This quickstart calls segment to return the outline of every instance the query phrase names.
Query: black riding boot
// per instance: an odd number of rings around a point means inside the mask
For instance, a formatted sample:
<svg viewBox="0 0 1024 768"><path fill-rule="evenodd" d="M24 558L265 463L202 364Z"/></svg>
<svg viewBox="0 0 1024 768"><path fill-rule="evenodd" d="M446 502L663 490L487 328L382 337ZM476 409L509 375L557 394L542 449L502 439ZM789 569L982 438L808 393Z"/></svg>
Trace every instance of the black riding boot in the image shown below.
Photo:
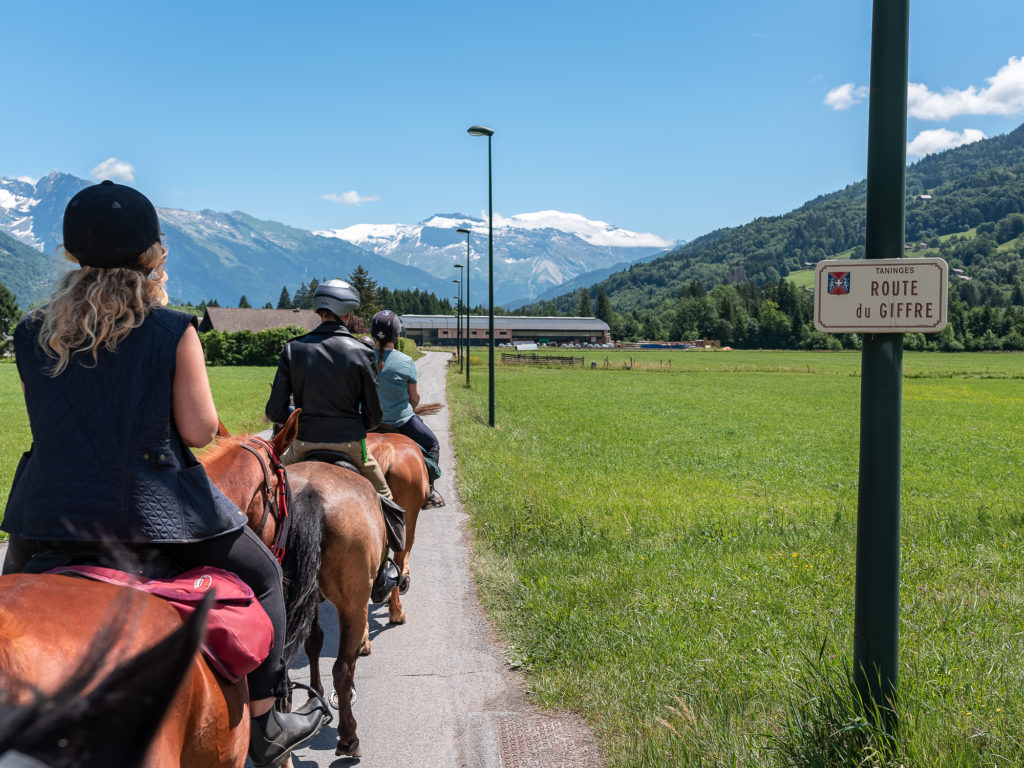
<svg viewBox="0 0 1024 768"><path fill-rule="evenodd" d="M305 743L319 731L323 724L322 711L281 713L272 708L267 714L251 719L249 757L256 768L274 765L291 751Z"/></svg>

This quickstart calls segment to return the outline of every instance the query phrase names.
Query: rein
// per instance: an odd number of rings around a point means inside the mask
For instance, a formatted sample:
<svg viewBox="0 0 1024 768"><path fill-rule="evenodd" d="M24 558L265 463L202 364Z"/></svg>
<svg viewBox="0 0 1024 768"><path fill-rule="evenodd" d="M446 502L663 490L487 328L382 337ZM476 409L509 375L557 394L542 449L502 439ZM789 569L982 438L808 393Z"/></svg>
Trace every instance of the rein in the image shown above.
<svg viewBox="0 0 1024 768"><path fill-rule="evenodd" d="M268 519L272 513L277 524L274 541L270 548L279 563L283 561L291 519L289 510L291 498L290 488L284 466L277 456L271 444L262 438L250 435L244 442L238 442L239 446L254 455L259 463L264 476L264 484L263 493L265 497L263 515L256 531L257 535L261 537ZM276 476L278 481L275 495L271 480L271 469ZM263 449L266 455L266 462L260 451L254 445Z"/></svg>

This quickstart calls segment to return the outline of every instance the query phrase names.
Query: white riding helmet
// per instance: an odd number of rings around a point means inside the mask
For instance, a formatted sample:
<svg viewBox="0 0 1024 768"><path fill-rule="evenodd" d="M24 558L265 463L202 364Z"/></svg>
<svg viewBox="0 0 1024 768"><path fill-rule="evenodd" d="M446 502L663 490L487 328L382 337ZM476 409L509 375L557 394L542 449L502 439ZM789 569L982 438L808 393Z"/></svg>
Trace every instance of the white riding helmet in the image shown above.
<svg viewBox="0 0 1024 768"><path fill-rule="evenodd" d="M339 279L332 279L318 285L314 293L312 301L314 311L322 309L326 309L341 318L358 308L360 301L359 293L348 283Z"/></svg>

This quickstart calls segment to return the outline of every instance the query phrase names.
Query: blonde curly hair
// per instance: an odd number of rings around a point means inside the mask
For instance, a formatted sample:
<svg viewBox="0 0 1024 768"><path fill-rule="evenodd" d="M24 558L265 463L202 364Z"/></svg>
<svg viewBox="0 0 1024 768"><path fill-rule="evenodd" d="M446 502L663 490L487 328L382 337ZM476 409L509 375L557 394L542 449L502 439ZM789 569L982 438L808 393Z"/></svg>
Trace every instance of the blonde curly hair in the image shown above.
<svg viewBox="0 0 1024 768"><path fill-rule="evenodd" d="M54 361L47 373L54 378L66 369L73 355L83 353L91 355L93 367L97 364L100 348L113 351L131 330L141 325L151 310L167 305L168 298L165 288L168 276L165 270L167 250L157 241L138 257L138 267L100 268L83 266L64 275L49 303L33 312L33 319L43 320L38 340L42 349ZM73 253L64 250L65 259L74 263L79 263Z"/></svg>

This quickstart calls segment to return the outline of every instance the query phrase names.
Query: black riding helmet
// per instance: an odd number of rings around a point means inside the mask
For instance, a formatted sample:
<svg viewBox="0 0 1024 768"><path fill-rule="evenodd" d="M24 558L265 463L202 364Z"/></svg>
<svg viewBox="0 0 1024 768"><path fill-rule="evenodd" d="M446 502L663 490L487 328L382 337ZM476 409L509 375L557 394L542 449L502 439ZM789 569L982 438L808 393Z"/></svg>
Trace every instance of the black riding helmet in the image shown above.
<svg viewBox="0 0 1024 768"><path fill-rule="evenodd" d="M160 228L156 209L148 199L135 189L106 180L101 183L84 188L69 200L63 219L63 247L84 266L103 268L134 267L138 264L139 256L160 239Z"/></svg>
<svg viewBox="0 0 1024 768"><path fill-rule="evenodd" d="M402 326L400 319L392 310L383 310L376 313L371 320L370 332L374 339L382 343L395 342L401 334Z"/></svg>

